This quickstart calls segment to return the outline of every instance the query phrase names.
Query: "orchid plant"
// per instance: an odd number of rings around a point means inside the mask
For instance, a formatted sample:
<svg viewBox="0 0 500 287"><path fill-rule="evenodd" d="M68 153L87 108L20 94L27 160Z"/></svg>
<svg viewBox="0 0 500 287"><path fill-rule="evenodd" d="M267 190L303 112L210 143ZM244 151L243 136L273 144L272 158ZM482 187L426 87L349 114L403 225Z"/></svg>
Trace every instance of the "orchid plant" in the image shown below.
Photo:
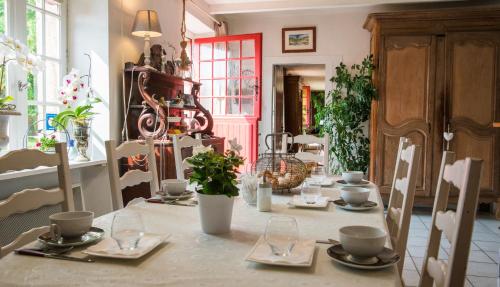
<svg viewBox="0 0 500 287"><path fill-rule="evenodd" d="M19 66L29 73L36 73L44 69L44 63L39 56L29 52L28 47L19 41L3 34L0 37L0 109L13 109L16 107L7 103L13 101L13 97L5 95L5 88L4 77L6 69L10 62Z"/></svg>
<svg viewBox="0 0 500 287"><path fill-rule="evenodd" d="M92 110L95 103L102 102L95 94L89 84L91 80L88 80L86 84L83 80L85 77L90 78L90 74L81 76L80 71L73 68L70 73L64 76L63 80L63 84L59 89L59 99L66 108L66 109L58 114L54 119L59 124L64 128L66 128L70 120L76 124L81 125L85 125L85 122L95 114Z"/></svg>

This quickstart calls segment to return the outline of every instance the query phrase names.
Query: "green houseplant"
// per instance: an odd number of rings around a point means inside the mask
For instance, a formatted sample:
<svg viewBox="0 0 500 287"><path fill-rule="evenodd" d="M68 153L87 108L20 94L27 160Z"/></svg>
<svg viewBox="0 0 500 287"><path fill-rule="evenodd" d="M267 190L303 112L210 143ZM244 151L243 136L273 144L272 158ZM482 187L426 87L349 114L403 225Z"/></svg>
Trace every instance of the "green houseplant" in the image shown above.
<svg viewBox="0 0 500 287"><path fill-rule="evenodd" d="M197 189L199 202L199 209L202 229L205 233L212 234L228 233L230 230L234 200L234 197L239 195L236 180L238 171L237 169L244 161L237 151L229 150L222 154L214 152L211 148L201 147L202 148L194 147L193 152L194 156L187 160L192 166L193 171L189 181L198 185Z"/></svg>
<svg viewBox="0 0 500 287"><path fill-rule="evenodd" d="M356 170L366 172L369 164L369 139L364 130L370 115L371 105L371 100L377 97L377 92L372 81L372 73L374 68L372 56L368 56L359 64L352 65L350 71L344 63L336 67L336 74L331 80L334 85L334 89L329 93L329 97L325 106L318 105L315 119L321 133L328 133L330 136L330 151L331 157L335 159L330 163L332 171L336 173L349 170Z"/></svg>

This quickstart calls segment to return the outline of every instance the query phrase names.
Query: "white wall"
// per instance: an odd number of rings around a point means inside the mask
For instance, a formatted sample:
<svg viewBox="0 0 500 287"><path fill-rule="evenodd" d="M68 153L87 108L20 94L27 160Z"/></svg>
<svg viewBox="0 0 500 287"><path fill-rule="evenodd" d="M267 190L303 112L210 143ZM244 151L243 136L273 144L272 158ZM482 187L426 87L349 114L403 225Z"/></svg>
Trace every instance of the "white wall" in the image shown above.
<svg viewBox="0 0 500 287"><path fill-rule="evenodd" d="M263 136L271 132L273 115L272 78L273 65L282 64L325 64L325 86L327 91L331 90L332 86L329 80L334 75L334 68L341 61L350 64L361 61L369 52L369 32L361 28L369 11L367 8L339 10L300 12L288 12L236 15L227 15L223 18L228 22L230 34L239 34L263 32L262 49L262 69L263 73L262 84L262 118L259 126L260 140L260 147L264 146L262 140ZM304 27L307 26L315 26L317 35L316 53L294 53L282 54L281 49L281 29L287 27Z"/></svg>

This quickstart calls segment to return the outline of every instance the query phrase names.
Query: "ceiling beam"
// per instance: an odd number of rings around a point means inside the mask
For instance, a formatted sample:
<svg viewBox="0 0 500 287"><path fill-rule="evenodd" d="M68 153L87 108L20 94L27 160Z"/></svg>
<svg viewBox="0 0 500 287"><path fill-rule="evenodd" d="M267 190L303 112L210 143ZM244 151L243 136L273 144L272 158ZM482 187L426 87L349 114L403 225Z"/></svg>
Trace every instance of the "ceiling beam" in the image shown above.
<svg viewBox="0 0 500 287"><path fill-rule="evenodd" d="M405 4L414 3L447 2L464 1L462 0L291 0L287 1L265 1L243 2L236 1L232 3L225 3L208 5L210 13L215 15L218 14L254 13L263 12L286 11L301 10L322 9L333 8L342 8L368 6L383 4Z"/></svg>

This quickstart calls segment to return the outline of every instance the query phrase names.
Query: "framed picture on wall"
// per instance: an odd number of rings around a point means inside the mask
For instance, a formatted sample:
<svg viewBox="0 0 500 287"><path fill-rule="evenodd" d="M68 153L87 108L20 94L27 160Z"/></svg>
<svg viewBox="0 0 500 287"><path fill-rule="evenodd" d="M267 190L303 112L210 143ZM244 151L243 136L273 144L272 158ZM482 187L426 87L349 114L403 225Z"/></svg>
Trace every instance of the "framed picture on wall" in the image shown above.
<svg viewBox="0 0 500 287"><path fill-rule="evenodd" d="M312 52L316 52L316 27L299 27L295 28L282 28L282 53Z"/></svg>

